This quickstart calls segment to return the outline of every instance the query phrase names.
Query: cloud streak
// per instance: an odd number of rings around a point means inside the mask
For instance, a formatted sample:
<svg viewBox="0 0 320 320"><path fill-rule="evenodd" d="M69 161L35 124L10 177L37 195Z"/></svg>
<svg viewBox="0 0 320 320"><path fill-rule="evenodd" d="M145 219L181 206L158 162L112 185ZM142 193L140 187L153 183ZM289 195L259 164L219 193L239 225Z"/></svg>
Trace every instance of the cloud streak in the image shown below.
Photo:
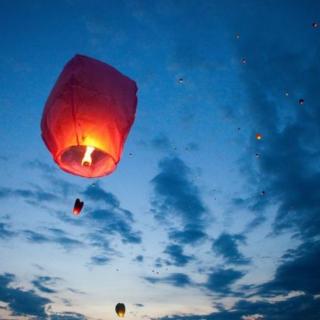
<svg viewBox="0 0 320 320"><path fill-rule="evenodd" d="M153 284L158 283L162 283L171 285L175 287L183 287L192 286L193 284L189 276L183 273L174 273L164 277L145 277L144 279L150 283Z"/></svg>
<svg viewBox="0 0 320 320"><path fill-rule="evenodd" d="M212 248L215 253L219 256L223 257L226 262L230 264L241 265L245 265L250 263L250 260L241 253L238 248L239 243L244 243L246 238L242 235L231 235L226 233L222 233L217 239L213 241Z"/></svg>
<svg viewBox="0 0 320 320"><path fill-rule="evenodd" d="M154 197L152 203L153 213L158 220L167 222L172 220L181 224L182 228L175 228L169 231L169 238L185 244L195 244L206 237L204 230L204 222L208 211L201 197L200 191L190 178L191 172L190 168L178 157L166 157L159 162L159 172L151 181L154 191Z"/></svg>

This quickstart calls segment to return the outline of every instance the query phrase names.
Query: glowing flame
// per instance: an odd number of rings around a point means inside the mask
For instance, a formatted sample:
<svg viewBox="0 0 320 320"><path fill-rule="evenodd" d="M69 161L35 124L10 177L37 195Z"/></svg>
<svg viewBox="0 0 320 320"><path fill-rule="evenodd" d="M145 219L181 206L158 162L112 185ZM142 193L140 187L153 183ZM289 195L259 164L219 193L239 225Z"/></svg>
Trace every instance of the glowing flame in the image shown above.
<svg viewBox="0 0 320 320"><path fill-rule="evenodd" d="M91 156L94 150L94 147L88 146L87 145L86 150L84 156L81 163L82 165L83 166L87 166L85 167L91 166L92 162L92 158Z"/></svg>

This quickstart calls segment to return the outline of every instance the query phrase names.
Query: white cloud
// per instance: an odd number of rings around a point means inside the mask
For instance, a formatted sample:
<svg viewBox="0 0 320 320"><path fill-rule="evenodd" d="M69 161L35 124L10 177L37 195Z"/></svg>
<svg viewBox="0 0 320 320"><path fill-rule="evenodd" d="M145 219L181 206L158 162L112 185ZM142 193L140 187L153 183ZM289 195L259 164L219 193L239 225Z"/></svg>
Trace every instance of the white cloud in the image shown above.
<svg viewBox="0 0 320 320"><path fill-rule="evenodd" d="M260 314L255 314L251 315L245 315L240 318L243 320L263 320L264 318L264 316Z"/></svg>

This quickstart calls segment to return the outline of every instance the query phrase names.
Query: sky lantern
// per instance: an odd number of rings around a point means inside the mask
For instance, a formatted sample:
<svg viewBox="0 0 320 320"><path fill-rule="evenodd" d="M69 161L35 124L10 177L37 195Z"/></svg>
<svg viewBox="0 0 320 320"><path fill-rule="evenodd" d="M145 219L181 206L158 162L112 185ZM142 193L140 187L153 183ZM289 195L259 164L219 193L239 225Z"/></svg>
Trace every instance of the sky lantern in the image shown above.
<svg viewBox="0 0 320 320"><path fill-rule="evenodd" d="M124 317L125 315L125 305L122 303L118 303L115 308L115 310L118 316L120 317Z"/></svg>
<svg viewBox="0 0 320 320"><path fill-rule="evenodd" d="M79 216L84 205L84 203L85 202L81 201L80 200L78 197L75 201L74 207L73 209L73 213L75 216Z"/></svg>
<svg viewBox="0 0 320 320"><path fill-rule="evenodd" d="M262 135L260 133L256 133L256 138L257 140L261 140L262 139Z"/></svg>
<svg viewBox="0 0 320 320"><path fill-rule="evenodd" d="M46 102L41 123L42 137L54 160L62 170L72 174L88 178L94 178L104 176L113 172L119 163L125 142L135 118L137 99L136 95L137 89L136 83L112 67L102 62L92 58L76 54L65 66L53 88Z"/></svg>

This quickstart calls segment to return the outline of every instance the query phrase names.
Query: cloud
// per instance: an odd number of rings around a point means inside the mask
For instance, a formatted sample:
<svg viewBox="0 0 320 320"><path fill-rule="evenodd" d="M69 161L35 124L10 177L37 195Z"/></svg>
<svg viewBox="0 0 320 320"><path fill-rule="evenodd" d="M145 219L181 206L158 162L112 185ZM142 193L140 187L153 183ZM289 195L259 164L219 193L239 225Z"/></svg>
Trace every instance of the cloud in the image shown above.
<svg viewBox="0 0 320 320"><path fill-rule="evenodd" d="M0 276L0 301L7 303L9 308L13 315L22 316L33 316L38 318L36 319L46 319L46 314L45 309L47 305L51 302L49 299L37 295L34 291L30 290L25 290L18 288L12 288L11 285L15 279L15 275L6 273L1 275Z"/></svg>
<svg viewBox="0 0 320 320"><path fill-rule="evenodd" d="M24 230L23 233L27 239L29 241L35 243L41 243L50 242L51 240L47 235L43 234L30 230Z"/></svg>
<svg viewBox="0 0 320 320"><path fill-rule="evenodd" d="M320 47L318 43L314 43L307 32L299 29L306 38L304 43L313 42L308 53L299 46L288 46L284 38L267 35L262 36L249 31L245 39L239 43L239 56L246 52L250 52L250 61L241 72L242 78L248 97L247 122L252 123L252 138L257 131L263 133L263 139L259 141L252 139L243 161L250 181L255 181L255 188L266 191L266 198L269 204L277 205L277 212L273 226L274 234L289 231L304 239L309 239L316 236L320 233L319 200L317 196L320 192L320 172L318 164L320 159L319 149L320 145L320 116L319 107L320 93L317 86L320 81L320 63L318 58ZM258 161L247 156L257 151L261 156ZM284 96L284 89L290 93L291 98ZM305 102L302 106L298 102L300 98L304 98ZM259 205L261 198L257 198L255 204Z"/></svg>
<svg viewBox="0 0 320 320"><path fill-rule="evenodd" d="M251 315L245 315L241 317L241 320L263 320L264 318L264 316L260 314L255 314Z"/></svg>
<svg viewBox="0 0 320 320"><path fill-rule="evenodd" d="M63 247L67 249L71 249L78 248L83 246L83 243L80 241L75 239L68 236L66 232L61 229L55 228L48 228L48 230L52 233L52 237L51 240L59 244Z"/></svg>
<svg viewBox="0 0 320 320"><path fill-rule="evenodd" d="M179 245L171 244L172 245L168 245L164 251L168 256L169 254L170 259L167 263L167 264L176 266L180 267L184 266L194 259L192 256L185 255L183 252L183 247Z"/></svg>
<svg viewBox="0 0 320 320"><path fill-rule="evenodd" d="M144 279L153 284L158 283L163 283L171 285L177 287L184 287L193 285L192 281L190 280L189 276L183 273L173 273L169 275L170 276L159 278L161 277L145 277Z"/></svg>
<svg viewBox="0 0 320 320"><path fill-rule="evenodd" d="M171 145L170 141L166 135L162 134L155 136L151 141L151 145L156 149L163 151L167 151L170 150L171 146Z"/></svg>
<svg viewBox="0 0 320 320"><path fill-rule="evenodd" d="M100 232L103 234L110 235L119 234L123 243L127 243L138 244L142 241L140 232L133 230L132 226L134 223L133 215L131 211L124 209L120 206L120 201L112 194L102 189L99 183L92 184L83 193L87 199L94 203L96 209L93 209L89 212L83 218L84 223L88 224L95 230L93 233ZM103 208L99 208L97 201L105 205ZM93 240L95 236L88 235ZM97 240L93 242L97 245Z"/></svg>
<svg viewBox="0 0 320 320"><path fill-rule="evenodd" d="M25 290L18 287L14 287L14 285L17 280L16 276L10 273L0 274L0 301L8 305L7 310L15 317L26 317L29 319L36 319L43 320L47 319L54 320L83 320L87 319L84 315L74 312L50 313L51 308L50 305L52 302L51 300L38 294L33 290ZM35 278L32 283L37 289L43 293L50 294L56 293L57 291L50 288L47 286L52 286L63 279L56 277L44 276L40 276ZM70 288L69 290L78 294L82 293Z"/></svg>
<svg viewBox="0 0 320 320"><path fill-rule="evenodd" d="M17 234L9 229L9 225L7 223L1 222L0 223L0 239L8 239L13 237Z"/></svg>
<svg viewBox="0 0 320 320"><path fill-rule="evenodd" d="M84 198L89 199L93 201L101 201L110 206L115 208L119 208L120 207L120 203L118 199L111 193L106 191L101 188L99 183L97 182L93 184L92 184L86 188L86 189L82 194L86 197Z"/></svg>
<svg viewBox="0 0 320 320"><path fill-rule="evenodd" d="M11 197L16 198L21 198L26 201L31 202L49 202L57 200L58 198L57 196L51 193L44 191L39 187L38 186L35 190L19 189L13 189L2 187L0 187L0 198L7 198Z"/></svg>
<svg viewBox="0 0 320 320"><path fill-rule="evenodd" d="M131 226L132 222L127 220L126 216L120 215L120 212L116 213L114 210L102 209L97 209L88 213L84 218L88 222L100 232L109 235L119 234L123 243L129 243L138 244L142 242L141 236L139 232L133 231Z"/></svg>
<svg viewBox="0 0 320 320"><path fill-rule="evenodd" d="M87 318L83 315L79 313L71 312L65 312L63 313L58 313L50 315L50 320L86 320Z"/></svg>
<svg viewBox="0 0 320 320"><path fill-rule="evenodd" d="M243 256L243 254L239 251L238 246L239 243L244 243L246 238L242 235L233 235L225 233L222 233L217 239L213 241L212 248L214 252L216 252L217 255L222 256L227 263L238 265L242 265L250 263L249 259Z"/></svg>
<svg viewBox="0 0 320 320"><path fill-rule="evenodd" d="M52 173L56 173L58 170L56 166L50 165L45 162L36 159L34 160L28 161L25 163L26 167L33 169L36 169L46 174Z"/></svg>
<svg viewBox="0 0 320 320"><path fill-rule="evenodd" d="M54 293L58 292L56 290L49 287L50 286L54 286L57 282L61 280L61 278L46 276L39 276L34 280L33 279L32 284L40 291L44 293Z"/></svg>
<svg viewBox="0 0 320 320"><path fill-rule="evenodd" d="M171 315L166 317L158 318L160 320L199 320L203 319L210 320L236 320L245 319L251 315L251 319L258 320L268 319L269 320L291 320L293 319L302 320L306 319L311 320L318 320L320 315L320 303L310 295L303 295L296 297L290 298L286 300L278 302L277 301L273 302L261 301L252 302L244 300L241 300L235 304L232 308L228 310L220 308L217 312L205 315Z"/></svg>
<svg viewBox="0 0 320 320"><path fill-rule="evenodd" d="M193 244L205 237L203 229L205 216L208 212L206 207L201 198L200 192L196 185L190 180L191 170L179 157L168 157L163 159L159 163L159 173L151 180L154 190L155 195L152 204L154 214L157 219L168 221L177 220L182 226L182 230L178 229L170 230L169 236L174 239L181 241L185 241L190 244Z"/></svg>
<svg viewBox="0 0 320 320"><path fill-rule="evenodd" d="M144 304L138 303L136 303L135 306L140 307L144 307Z"/></svg>
<svg viewBox="0 0 320 320"><path fill-rule="evenodd" d="M231 268L227 269L218 269L209 274L207 282L205 285L206 288L213 292L218 293L225 295L232 293L231 286L238 280L242 278L245 274L245 272L236 270Z"/></svg>
<svg viewBox="0 0 320 320"><path fill-rule="evenodd" d="M134 261L141 262L145 261L144 260L144 259L143 255L139 255L135 257Z"/></svg>
<svg viewBox="0 0 320 320"><path fill-rule="evenodd" d="M60 171L57 166L50 165L44 162L37 159L35 160L26 162L25 165L28 169L31 169L39 171L53 189L55 193L64 198L79 191L78 185L68 182L60 178Z"/></svg>
<svg viewBox="0 0 320 320"><path fill-rule="evenodd" d="M200 147L198 146L200 145L194 142L191 142L187 144L185 150L188 151L199 151Z"/></svg>
<svg viewBox="0 0 320 320"><path fill-rule="evenodd" d="M79 248L83 246L84 244L80 241L76 239L69 237L66 232L61 229L55 228L47 228L45 233L41 233L31 230L23 230L23 234L27 239L29 241L33 243L41 244L42 243L54 243L59 245L67 250L69 250Z"/></svg>
<svg viewBox="0 0 320 320"><path fill-rule="evenodd" d="M183 230L175 230L169 231L169 237L170 239L178 242L181 244L196 244L203 240L207 238L207 236L205 232L198 227L200 226L194 225L186 225Z"/></svg>
<svg viewBox="0 0 320 320"><path fill-rule="evenodd" d="M302 291L309 294L320 294L320 268L316 267L320 264L320 241L315 242L306 242L302 244L297 248L293 250L289 250L283 257L283 262L278 267L275 273L274 279L262 285L259 290L260 295L264 295L271 296L275 294L285 294L291 291Z"/></svg>
<svg viewBox="0 0 320 320"><path fill-rule="evenodd" d="M92 264L97 266L106 265L111 259L109 257L100 255L98 256L92 256L91 258L91 262Z"/></svg>
<svg viewBox="0 0 320 320"><path fill-rule="evenodd" d="M112 254L116 254L116 252L110 245L110 241L103 235L97 232L92 232L87 235L90 245L99 249L105 254L111 255Z"/></svg>

